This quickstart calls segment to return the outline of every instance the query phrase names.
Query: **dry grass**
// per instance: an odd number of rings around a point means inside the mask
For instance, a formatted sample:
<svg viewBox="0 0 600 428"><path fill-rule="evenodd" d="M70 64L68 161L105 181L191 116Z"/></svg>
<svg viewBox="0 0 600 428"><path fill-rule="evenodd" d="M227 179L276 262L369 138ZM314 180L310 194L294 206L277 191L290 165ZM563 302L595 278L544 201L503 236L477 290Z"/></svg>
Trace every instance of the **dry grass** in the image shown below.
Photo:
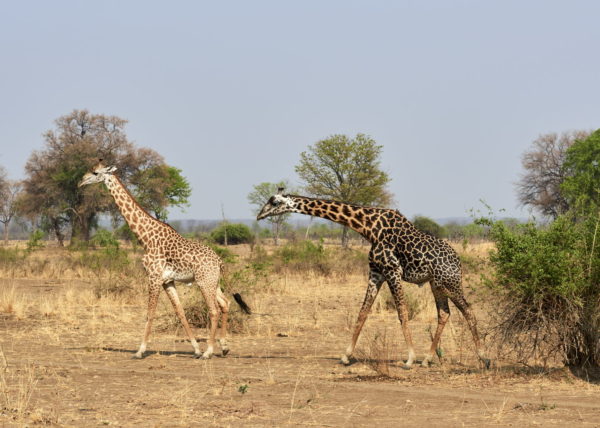
<svg viewBox="0 0 600 428"><path fill-rule="evenodd" d="M347 344L366 289L366 271L320 273L319 269L302 272L284 269L257 277L251 271L238 278L237 286L247 286L246 297L255 315L243 317L230 341L231 355L202 362L190 359L191 349L178 322L170 322L174 314L168 299L160 297L157 327L150 338L149 351L158 352L139 362L128 359L139 343L146 311L145 276L138 270L134 253L124 272L94 271L78 263L77 254L48 247L33 253L32 266L46 258L62 261L60 267L39 272L37 267L0 266L0 309L4 322L0 343L2 353L9 361L0 379L3 398L2 423L65 425L166 425L263 426L304 425L327 426L379 424L392 427L399 419L414 426L444 424L449 426L520 425L557 421L585 426L594 422L594 407L585 407L600 397L600 386L592 378L557 367L542 370L515 365L511 360L499 361L492 371L480 369L472 347L472 340L460 314L455 309L441 340L442 358L431 368L402 369L406 351L395 308L389 306L385 288L377 299L357 346L359 362L347 368L336 363ZM405 292L414 306L410 324L419 360L427 351L438 318L429 286L405 285ZM478 286L478 259L484 270L488 247L469 246L457 249L476 261L469 264L467 291L470 301L485 300L485 290ZM238 256L238 269L255 259L248 246L231 247ZM194 302L194 288L179 287L182 302ZM487 307L473 303L484 331ZM201 340L207 334L203 328L196 329ZM269 256L276 250L268 246L265 250ZM34 278L27 276L30 271L38 272Z"/></svg>
<svg viewBox="0 0 600 428"><path fill-rule="evenodd" d="M29 411L31 398L38 381L34 365L28 365L21 367L9 366L7 359L1 346L0 349L0 390L2 401L2 409L10 415L16 422L21 422Z"/></svg>

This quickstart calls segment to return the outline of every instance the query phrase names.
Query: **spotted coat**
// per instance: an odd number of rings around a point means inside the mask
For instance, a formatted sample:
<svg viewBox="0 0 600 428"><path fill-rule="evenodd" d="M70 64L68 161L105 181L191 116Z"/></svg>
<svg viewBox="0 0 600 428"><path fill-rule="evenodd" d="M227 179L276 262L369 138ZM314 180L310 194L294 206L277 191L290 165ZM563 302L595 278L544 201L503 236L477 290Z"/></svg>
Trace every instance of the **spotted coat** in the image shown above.
<svg viewBox="0 0 600 428"><path fill-rule="evenodd" d="M422 285L429 282L434 296L438 313L438 326L433 338L431 348L421 364L428 365L435 353L444 327L450 314L448 299L452 301L463 314L472 333L478 355L485 365L489 367L489 361L482 352L476 325L476 320L463 294L461 282L461 266L459 257L452 247L446 242L419 230L397 210L353 205L335 201L278 193L270 198L258 215L258 219L290 212L294 212L324 218L345 225L365 237L372 245L369 254L369 262L370 270L367 291L354 330L351 342L342 358L343 363L348 364L367 316L383 282L387 282L395 302L409 354L406 365L411 366L415 358L411 333L408 327L408 311L401 281Z"/></svg>
<svg viewBox="0 0 600 428"><path fill-rule="evenodd" d="M156 219L146 212L137 202L116 175L112 174L117 168L106 167L100 163L84 176L79 186L101 182L106 185L121 213L144 248L143 265L149 277L148 315L141 345L134 357L142 358L145 352L159 295L161 289L165 290L193 346L195 357L209 358L214 353L216 330L221 317L221 337L219 341L224 355L228 352L226 338L229 303L220 289L218 283L223 266L221 259L211 248L198 242L185 239L170 226ZM179 299L175 286L176 281L190 285L194 283L198 285L207 303L211 323L207 350L202 353L189 325Z"/></svg>

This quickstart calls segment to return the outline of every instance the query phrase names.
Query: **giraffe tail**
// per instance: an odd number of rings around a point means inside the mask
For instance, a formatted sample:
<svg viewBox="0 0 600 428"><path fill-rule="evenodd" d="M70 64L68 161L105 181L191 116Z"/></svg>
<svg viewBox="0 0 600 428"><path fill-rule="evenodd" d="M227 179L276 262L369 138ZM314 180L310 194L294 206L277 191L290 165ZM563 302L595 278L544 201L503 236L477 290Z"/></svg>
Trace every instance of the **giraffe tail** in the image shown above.
<svg viewBox="0 0 600 428"><path fill-rule="evenodd" d="M234 293L233 295L234 299L245 313L247 314L251 314L252 312L250 308L239 293Z"/></svg>
<svg viewBox="0 0 600 428"><path fill-rule="evenodd" d="M237 293L233 293L234 300L235 300L243 311L247 314L252 314L252 311L248 304L244 301L241 295L242 294L235 292ZM227 284L226 275L226 268L225 264L221 261L220 262L220 268L221 278L223 282L223 284Z"/></svg>

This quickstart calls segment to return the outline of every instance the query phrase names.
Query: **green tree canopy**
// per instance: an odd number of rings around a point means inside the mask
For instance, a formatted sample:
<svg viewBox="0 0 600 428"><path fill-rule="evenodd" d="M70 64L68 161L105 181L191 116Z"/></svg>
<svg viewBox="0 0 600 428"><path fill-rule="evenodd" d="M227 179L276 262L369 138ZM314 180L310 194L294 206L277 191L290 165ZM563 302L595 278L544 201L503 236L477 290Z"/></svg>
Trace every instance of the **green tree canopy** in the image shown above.
<svg viewBox="0 0 600 428"><path fill-rule="evenodd" d="M385 206L391 203L392 196L386 187L390 179L387 173L380 169L380 160L382 146L377 144L371 137L359 133L353 138L338 134L317 142L300 155L300 162L295 168L304 185L305 190L311 195L322 198L338 200L342 202L368 206L373 205ZM343 228L342 244L347 245L347 228Z"/></svg>
<svg viewBox="0 0 600 428"><path fill-rule="evenodd" d="M167 205L185 205L190 191L186 181L180 176L179 171L165 165L163 157L151 149L135 147L127 138L124 129L127 122L119 117L91 113L86 110L76 110L55 120L56 128L44 133L45 149L32 153L26 165L26 178L23 185L24 189L19 205L23 213L31 217L39 216L46 227L54 231L62 243L63 227L70 226L74 239L89 241L91 229L96 225L98 213L111 213L118 217L116 207L104 186L88 186L81 189L76 186L86 171L101 158L108 164L117 165L119 178L125 183L144 208L164 218Z"/></svg>
<svg viewBox="0 0 600 428"><path fill-rule="evenodd" d="M188 181L181 173L181 169L163 164L161 165L156 165L146 169L141 169L132 175L131 181L135 188L134 195L140 204L152 213L159 220L166 220L167 216L167 207L171 206L186 207L190 205L188 199L191 195L191 188Z"/></svg>
<svg viewBox="0 0 600 428"><path fill-rule="evenodd" d="M564 168L567 176L562 184L561 189L571 206L576 208L580 215L596 214L600 208L600 129L598 129L587 138L576 142L567 150L564 164Z"/></svg>
<svg viewBox="0 0 600 428"><path fill-rule="evenodd" d="M390 180L388 174L380 169L380 157L382 150L382 146L376 144L375 140L363 134L358 134L353 138L338 134L317 142L306 151L301 153L300 163L294 168L304 183L304 187L308 193L317 197L329 198L360 205L386 205L390 203L391 195L387 190L386 186Z"/></svg>

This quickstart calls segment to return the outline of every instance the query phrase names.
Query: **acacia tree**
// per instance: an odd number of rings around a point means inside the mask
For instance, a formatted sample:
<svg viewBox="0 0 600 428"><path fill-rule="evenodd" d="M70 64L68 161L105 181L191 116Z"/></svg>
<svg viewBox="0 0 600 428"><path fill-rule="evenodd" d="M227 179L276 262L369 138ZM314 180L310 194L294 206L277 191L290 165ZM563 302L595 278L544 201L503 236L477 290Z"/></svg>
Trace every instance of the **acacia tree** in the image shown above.
<svg viewBox="0 0 600 428"><path fill-rule="evenodd" d="M369 206L374 205L387 205L391 203L392 197L386 186L390 180L388 174L380 169L380 157L382 150L382 146L377 144L371 137L359 133L353 138L338 134L317 142L300 155L300 163L294 168L303 182L305 190L311 195L321 198L335 199L347 203ZM342 235L342 246L348 246L348 228L344 227Z"/></svg>
<svg viewBox="0 0 600 428"><path fill-rule="evenodd" d="M16 213L17 209L17 205L16 201L21 190L21 183L7 178L6 170L0 166L0 223L3 223L4 232L3 235L5 244L8 244L9 234L9 225Z"/></svg>
<svg viewBox="0 0 600 428"><path fill-rule="evenodd" d="M170 192L169 186L174 183L168 180L161 181L161 177L181 176L177 169L169 169L161 155L150 149L135 147L127 138L124 129L127 121L117 117L91 113L86 110L76 110L55 120L56 128L44 133L45 149L33 152L25 166L27 177L24 181L24 194L20 201L23 212L29 216L40 215L46 228L53 231L62 245L66 225L71 228L72 239L89 241L91 229L96 226L98 214L102 212L116 214L116 209L109 194L103 186L88 186L79 190L77 185L84 173L101 158L108 164L116 165L119 169L119 176L138 198L143 207L164 217L166 205L185 205L189 192ZM178 185L187 185L186 180L176 180Z"/></svg>
<svg viewBox="0 0 600 428"><path fill-rule="evenodd" d="M525 171L516 185L519 202L524 206L529 206L544 216L555 219L561 214L566 213L569 209L569 204L560 188L569 173L564 167L565 157L568 149L577 141L584 140L589 136L589 131L574 131L564 132L560 135L553 133L542 135L532 143L532 148L524 153L522 157L522 165Z"/></svg>
<svg viewBox="0 0 600 428"><path fill-rule="evenodd" d="M276 183L264 182L253 186L253 190L247 197L249 202L257 208L254 211L256 215L260 211L261 207L265 205L272 195L273 196L279 188L285 188L289 190L289 184L286 179ZM282 215L269 217L265 219L271 224L274 237L274 244L278 245L279 236L282 227L290 217L290 213L286 213Z"/></svg>

